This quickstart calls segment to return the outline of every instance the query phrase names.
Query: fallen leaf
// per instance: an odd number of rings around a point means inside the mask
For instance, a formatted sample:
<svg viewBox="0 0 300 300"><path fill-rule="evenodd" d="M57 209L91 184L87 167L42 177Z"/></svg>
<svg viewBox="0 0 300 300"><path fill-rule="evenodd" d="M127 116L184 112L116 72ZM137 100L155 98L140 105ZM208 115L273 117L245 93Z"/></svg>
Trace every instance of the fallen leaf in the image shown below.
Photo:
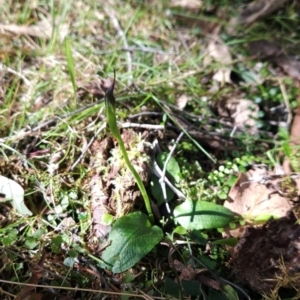
<svg viewBox="0 0 300 300"><path fill-rule="evenodd" d="M19 214L31 216L32 215L31 211L27 208L24 202L24 189L18 183L13 180L12 180L0 175L0 192L4 197L6 202L7 201L12 201L12 204Z"/></svg>
<svg viewBox="0 0 300 300"><path fill-rule="evenodd" d="M182 280L190 280L194 279L196 272L192 265L185 265L180 261L176 259L175 258L174 263L175 268L179 273L180 271L179 279Z"/></svg>
<svg viewBox="0 0 300 300"><path fill-rule="evenodd" d="M234 34L239 26L248 26L252 24L256 21L261 19L269 15L285 4L288 0L262 0L258 1L254 1L247 5L243 5L239 10L238 16L235 16L231 19L227 28L227 32L230 34Z"/></svg>
<svg viewBox="0 0 300 300"><path fill-rule="evenodd" d="M207 50L207 54L204 58L204 66L207 66L214 62L220 64L220 66L218 66L218 70L214 73L213 78L215 80L221 83L222 84L227 83L231 83L230 74L231 76L231 68L232 58L229 50L225 43L221 41L221 39L217 37L213 37L208 44Z"/></svg>
<svg viewBox="0 0 300 300"><path fill-rule="evenodd" d="M83 84L80 84L78 89L77 92L77 93L80 98L85 98L83 97L87 94L90 94L94 96L96 99L100 99L104 97L105 93L112 83L112 79L108 78L106 79L97 79L91 82Z"/></svg>
<svg viewBox="0 0 300 300"><path fill-rule="evenodd" d="M186 107L187 103L191 100L191 97L185 94L183 94L177 98L176 101L176 106L181 110L182 110Z"/></svg>
<svg viewBox="0 0 300 300"><path fill-rule="evenodd" d="M237 181L230 191L227 199L224 204L225 207L238 214L243 216L246 220L250 221L252 220L265 222L272 217L277 218L285 217L288 212L291 211L295 199L297 199L299 194L300 180L299 176L295 173L291 174L287 174L277 175L264 169L257 168L246 173L241 173L238 178ZM241 227L233 230L226 229L226 236L240 237L242 234L245 228ZM285 192L282 187L282 183L287 181L288 178L290 185L286 185L287 190ZM295 189L291 189L292 186Z"/></svg>
<svg viewBox="0 0 300 300"><path fill-rule="evenodd" d="M51 21L45 19L35 23L37 24L27 26L27 25L5 24L0 24L0 32L8 32L12 34L19 35L26 35L33 36L41 38L50 39L52 36L53 29ZM59 41L60 40L61 42L65 38L68 33L68 25L64 24L64 25L60 26L58 31L57 29Z"/></svg>
<svg viewBox="0 0 300 300"><path fill-rule="evenodd" d="M276 217L274 218L284 217L291 208L288 199L278 193L274 193L271 197L270 194L275 191L269 188L263 182L263 178L267 178L270 173L268 173L262 176L259 174L257 175L258 170L251 170L246 173L241 173L237 181L230 191L227 201L225 201L224 206L237 213L244 216L247 219L254 219L263 215ZM270 179L271 182L274 179Z"/></svg>
<svg viewBox="0 0 300 300"><path fill-rule="evenodd" d="M190 10L199 10L203 5L203 1L199 0L172 0L170 4L170 7L177 7L186 8Z"/></svg>
<svg viewBox="0 0 300 300"><path fill-rule="evenodd" d="M253 42L249 43L250 54L254 56L259 59L265 60L273 63L283 70L287 75L296 80L300 80L300 61L294 57L288 55L284 49L274 43L264 40L253 41Z"/></svg>
<svg viewBox="0 0 300 300"><path fill-rule="evenodd" d="M284 52L282 48L277 45L266 40L257 40L249 43L249 48L251 57L252 56L254 56L259 59L268 59L282 55Z"/></svg>
<svg viewBox="0 0 300 300"><path fill-rule="evenodd" d="M294 57L287 57L283 55L282 56L274 58L273 60L275 64L276 64L289 76L294 79L299 80L300 80L300 61L299 61Z"/></svg>
<svg viewBox="0 0 300 300"><path fill-rule="evenodd" d="M46 257L46 251L44 250L42 254L42 256L38 262L34 267L32 270L32 273L30 279L28 280L28 284L35 284L35 285L39 283L39 281L42 277L44 269L43 267L44 261ZM41 299L41 294L35 292L35 287L33 286L27 286L25 285L22 289L20 294L15 298L15 300L19 300L32 299L36 300Z"/></svg>
<svg viewBox="0 0 300 300"><path fill-rule="evenodd" d="M259 106L251 100L245 99L227 99L220 102L218 108L218 112L221 117L226 118L230 118L234 126L253 134L256 134L258 130L257 123L258 116L259 110Z"/></svg>

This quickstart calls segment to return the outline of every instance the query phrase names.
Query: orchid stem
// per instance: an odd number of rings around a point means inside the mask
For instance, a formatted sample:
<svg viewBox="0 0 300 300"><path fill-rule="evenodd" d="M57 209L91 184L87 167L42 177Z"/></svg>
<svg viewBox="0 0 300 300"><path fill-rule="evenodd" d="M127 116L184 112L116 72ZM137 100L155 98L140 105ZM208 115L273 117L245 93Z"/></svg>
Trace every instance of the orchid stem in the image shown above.
<svg viewBox="0 0 300 300"><path fill-rule="evenodd" d="M127 165L135 179L143 198L149 218L151 223L155 222L154 221L153 215L149 198L144 185L139 174L137 172L131 162L129 158L123 141L118 128L116 120L116 106L114 94L113 95L116 79L116 73L114 70L114 79L112 84L107 90L105 96L105 104L108 122L109 127L113 135L116 139L119 145L122 154Z"/></svg>

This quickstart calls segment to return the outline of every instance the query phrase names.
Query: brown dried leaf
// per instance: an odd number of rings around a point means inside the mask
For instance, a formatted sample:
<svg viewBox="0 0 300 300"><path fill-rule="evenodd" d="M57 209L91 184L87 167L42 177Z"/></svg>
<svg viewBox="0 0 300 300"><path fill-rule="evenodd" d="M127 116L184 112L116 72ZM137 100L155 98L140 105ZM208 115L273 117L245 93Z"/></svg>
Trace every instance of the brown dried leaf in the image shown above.
<svg viewBox="0 0 300 300"><path fill-rule="evenodd" d="M268 59L282 55L284 52L282 48L277 45L268 41L264 40L256 40L258 41L253 41L249 43L249 47L250 53L253 56L260 59Z"/></svg>
<svg viewBox="0 0 300 300"><path fill-rule="evenodd" d="M277 218L284 217L291 208L290 204L287 198L277 193L271 194L275 191L267 186L270 186L263 183L262 177L265 176L265 177L273 175L269 172L264 174L258 169L254 170L250 170L249 172L240 174L237 181L230 191L227 199L224 204L225 207L238 214L243 216L247 220L260 219L264 219L264 217L272 216ZM239 228L234 230L230 230L226 233L231 236L240 237L243 231ZM270 179L270 184L276 186L275 179Z"/></svg>
<svg viewBox="0 0 300 300"><path fill-rule="evenodd" d="M287 75L294 79L299 80L300 80L300 61L293 57L287 57L283 55L279 57L273 59L274 63L278 65Z"/></svg>
<svg viewBox="0 0 300 300"><path fill-rule="evenodd" d="M8 24L0 24L0 32L8 32L12 34L19 35L26 35L33 36L41 38L50 39L52 36L52 32L53 30L52 25L50 21L46 19L45 19L38 22L34 25L30 25L28 26L24 25ZM68 25L64 24L66 25L62 25L58 31L58 36L61 42L65 38L68 33Z"/></svg>
<svg viewBox="0 0 300 300"><path fill-rule="evenodd" d="M186 280L188 281L194 279L196 273L194 268L190 265L185 265L181 262L179 260L175 259L174 261L174 265L176 270L181 273L179 277L180 280Z"/></svg>
<svg viewBox="0 0 300 300"><path fill-rule="evenodd" d="M209 65L213 62L219 63L221 65L220 66L213 76L213 79L221 83L222 84L227 83L231 83L230 75L231 73L231 68L232 58L229 50L227 46L217 37L213 38L215 39L211 39L208 45L207 50L207 54L204 59L204 66L208 66Z"/></svg>
<svg viewBox="0 0 300 300"><path fill-rule="evenodd" d="M182 110L186 107L187 103L191 100L191 97L185 94L183 94L177 98L176 101L176 106L181 110Z"/></svg>
<svg viewBox="0 0 300 300"><path fill-rule="evenodd" d="M288 56L283 49L279 46L275 44L265 40L260 40L249 43L250 53L258 58L269 61L275 64L283 70L287 75L296 80L300 80L300 61L293 57Z"/></svg>
<svg viewBox="0 0 300 300"><path fill-rule="evenodd" d="M195 10L199 10L203 5L203 1L199 0L172 0L170 4L170 6L171 8L176 7L186 8L193 11Z"/></svg>
<svg viewBox="0 0 300 300"><path fill-rule="evenodd" d="M30 279L28 280L28 284L38 284L38 283L41 278L43 274L44 266L43 268L44 261L46 257L46 251L44 250L42 254L42 256L38 262L34 267L32 270L32 274ZM35 300L41 299L39 294L38 294L34 291L36 287L32 286L24 286L21 291L21 293L14 299L16 300L20 300L29 299L29 295L31 299L37 299Z"/></svg>
<svg viewBox="0 0 300 300"><path fill-rule="evenodd" d="M257 133L258 129L256 124L256 120L258 119L259 108L257 104L250 100L246 99L226 99L228 100L221 101L218 107L219 116L227 118L231 118L233 125L248 132L253 134Z"/></svg>
<svg viewBox="0 0 300 300"><path fill-rule="evenodd" d="M181 262L175 258L174 263L175 269L180 273L179 277L178 277L180 281L184 280L186 281L190 281L195 279L200 282L200 283L217 290L221 290L221 284L217 280L210 278L203 274L203 273L207 271L207 269L196 269L191 265L185 265Z"/></svg>
<svg viewBox="0 0 300 300"><path fill-rule="evenodd" d="M112 85L113 79L109 78L105 79L98 79L89 83L80 85L77 92L79 97L81 98L85 96L87 94L91 94L97 99L104 97L105 93L110 86Z"/></svg>
<svg viewBox="0 0 300 300"><path fill-rule="evenodd" d="M239 15L234 17L230 20L229 25L227 30L229 34L234 34L238 26L239 25L244 26L248 26L258 20L263 18L272 13L282 6L285 3L290 0L262 0L258 1L254 1L247 5L242 6L239 10Z"/></svg>

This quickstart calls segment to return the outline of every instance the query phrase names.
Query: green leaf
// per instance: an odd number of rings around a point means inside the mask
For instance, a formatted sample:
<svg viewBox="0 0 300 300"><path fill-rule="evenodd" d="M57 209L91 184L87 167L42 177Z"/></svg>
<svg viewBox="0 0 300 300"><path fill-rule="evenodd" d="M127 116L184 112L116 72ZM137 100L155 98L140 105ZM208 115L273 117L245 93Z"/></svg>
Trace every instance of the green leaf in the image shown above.
<svg viewBox="0 0 300 300"><path fill-rule="evenodd" d="M171 178L173 180L177 183L179 183L181 179L181 173L179 165L174 157L171 156L168 162L166 170L166 174L169 179ZM164 167L164 165L168 156L168 153L164 152L161 152L157 157L156 159L158 164L162 170Z"/></svg>
<svg viewBox="0 0 300 300"><path fill-rule="evenodd" d="M206 245L208 241L208 235L204 233L197 230L192 230L190 234L190 236L191 240L196 242L201 245Z"/></svg>
<svg viewBox="0 0 300 300"><path fill-rule="evenodd" d="M68 256L72 258L76 258L78 256L78 252L72 249L73 250L69 250L68 252Z"/></svg>
<svg viewBox="0 0 300 300"><path fill-rule="evenodd" d="M33 238L27 238L24 244L24 246L25 246L29 249L31 250L35 248L35 247L39 245L39 240L37 240Z"/></svg>
<svg viewBox="0 0 300 300"><path fill-rule="evenodd" d="M118 219L114 225L109 235L109 240L111 241L111 245L103 252L102 258L105 262L107 267L115 273L120 273L125 271L134 265L143 257L152 250L152 248L163 238L163 231L157 226L152 226L146 215L139 212L134 212Z"/></svg>
<svg viewBox="0 0 300 300"><path fill-rule="evenodd" d="M114 219L114 217L110 214L107 213L103 215L102 218L102 223L106 225L111 225L113 223Z"/></svg>
<svg viewBox="0 0 300 300"><path fill-rule="evenodd" d="M9 201L11 200L14 207L20 214L30 216L32 215L31 211L27 208L24 202L24 189L16 182L3 176L0 176L0 193L4 195L5 199L5 201Z"/></svg>
<svg viewBox="0 0 300 300"><path fill-rule="evenodd" d="M64 260L63 264L68 267L71 268L74 266L75 258L71 257L66 257Z"/></svg>
<svg viewBox="0 0 300 300"><path fill-rule="evenodd" d="M40 239L43 234L45 234L45 231L44 230L40 228L41 229L37 229L32 235L32 237L36 239Z"/></svg>
<svg viewBox="0 0 300 300"><path fill-rule="evenodd" d="M52 251L55 253L60 253L61 245L63 241L62 236L60 235L57 236L52 238L51 246L50 246Z"/></svg>
<svg viewBox="0 0 300 300"><path fill-rule="evenodd" d="M227 284L223 286L222 285L222 290L225 295L226 295L229 300L239 300L239 298L236 291L233 288L233 287L228 284Z"/></svg>
<svg viewBox="0 0 300 300"><path fill-rule="evenodd" d="M172 234L176 233L180 235L183 235L187 233L186 229L181 226L176 226L176 228L174 229Z"/></svg>
<svg viewBox="0 0 300 300"><path fill-rule="evenodd" d="M13 244L15 243L17 239L18 231L18 230L14 228L12 229L8 232L7 233L4 237L1 237L1 242L2 242L4 246L8 246Z"/></svg>
<svg viewBox="0 0 300 300"><path fill-rule="evenodd" d="M174 211L175 220L181 225L188 230L211 229L222 227L226 226L229 222L233 220L234 216L232 212L228 209L220 205L204 201L194 201L188 198L185 202L175 208Z"/></svg>
<svg viewBox="0 0 300 300"><path fill-rule="evenodd" d="M66 37L65 42L65 48L67 63L69 73L73 88L75 94L77 87L76 89L75 71L75 66L72 54L70 43L68 39Z"/></svg>
<svg viewBox="0 0 300 300"><path fill-rule="evenodd" d="M177 283L168 277L167 276L164 283L165 293L170 295L176 298L180 297L179 296L180 289L178 283Z"/></svg>
<svg viewBox="0 0 300 300"><path fill-rule="evenodd" d="M238 239L236 238L224 238L226 239L217 240L210 243L213 245L227 245L232 247L236 246L236 245L238 241Z"/></svg>
<svg viewBox="0 0 300 300"><path fill-rule="evenodd" d="M200 296L202 295L201 290L201 286L199 282L195 280L191 280L187 281L188 280L182 280L181 282L183 289L184 295L187 296Z"/></svg>

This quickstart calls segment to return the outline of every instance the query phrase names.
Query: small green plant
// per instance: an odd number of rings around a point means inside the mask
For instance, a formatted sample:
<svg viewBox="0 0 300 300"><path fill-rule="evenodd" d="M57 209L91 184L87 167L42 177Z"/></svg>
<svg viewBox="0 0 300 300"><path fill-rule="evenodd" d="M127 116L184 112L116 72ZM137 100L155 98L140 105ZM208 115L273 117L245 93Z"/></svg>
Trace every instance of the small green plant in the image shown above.
<svg viewBox="0 0 300 300"><path fill-rule="evenodd" d="M144 185L139 175L133 166L128 157L126 149L118 128L116 120L116 109L115 98L113 93L115 85L116 75L114 70L114 79L112 85L108 89L105 95L105 104L107 116L109 127L113 135L117 140L123 156L128 167L132 173L137 183L143 197L146 208L149 218L152 224L154 222L153 215L148 195Z"/></svg>

